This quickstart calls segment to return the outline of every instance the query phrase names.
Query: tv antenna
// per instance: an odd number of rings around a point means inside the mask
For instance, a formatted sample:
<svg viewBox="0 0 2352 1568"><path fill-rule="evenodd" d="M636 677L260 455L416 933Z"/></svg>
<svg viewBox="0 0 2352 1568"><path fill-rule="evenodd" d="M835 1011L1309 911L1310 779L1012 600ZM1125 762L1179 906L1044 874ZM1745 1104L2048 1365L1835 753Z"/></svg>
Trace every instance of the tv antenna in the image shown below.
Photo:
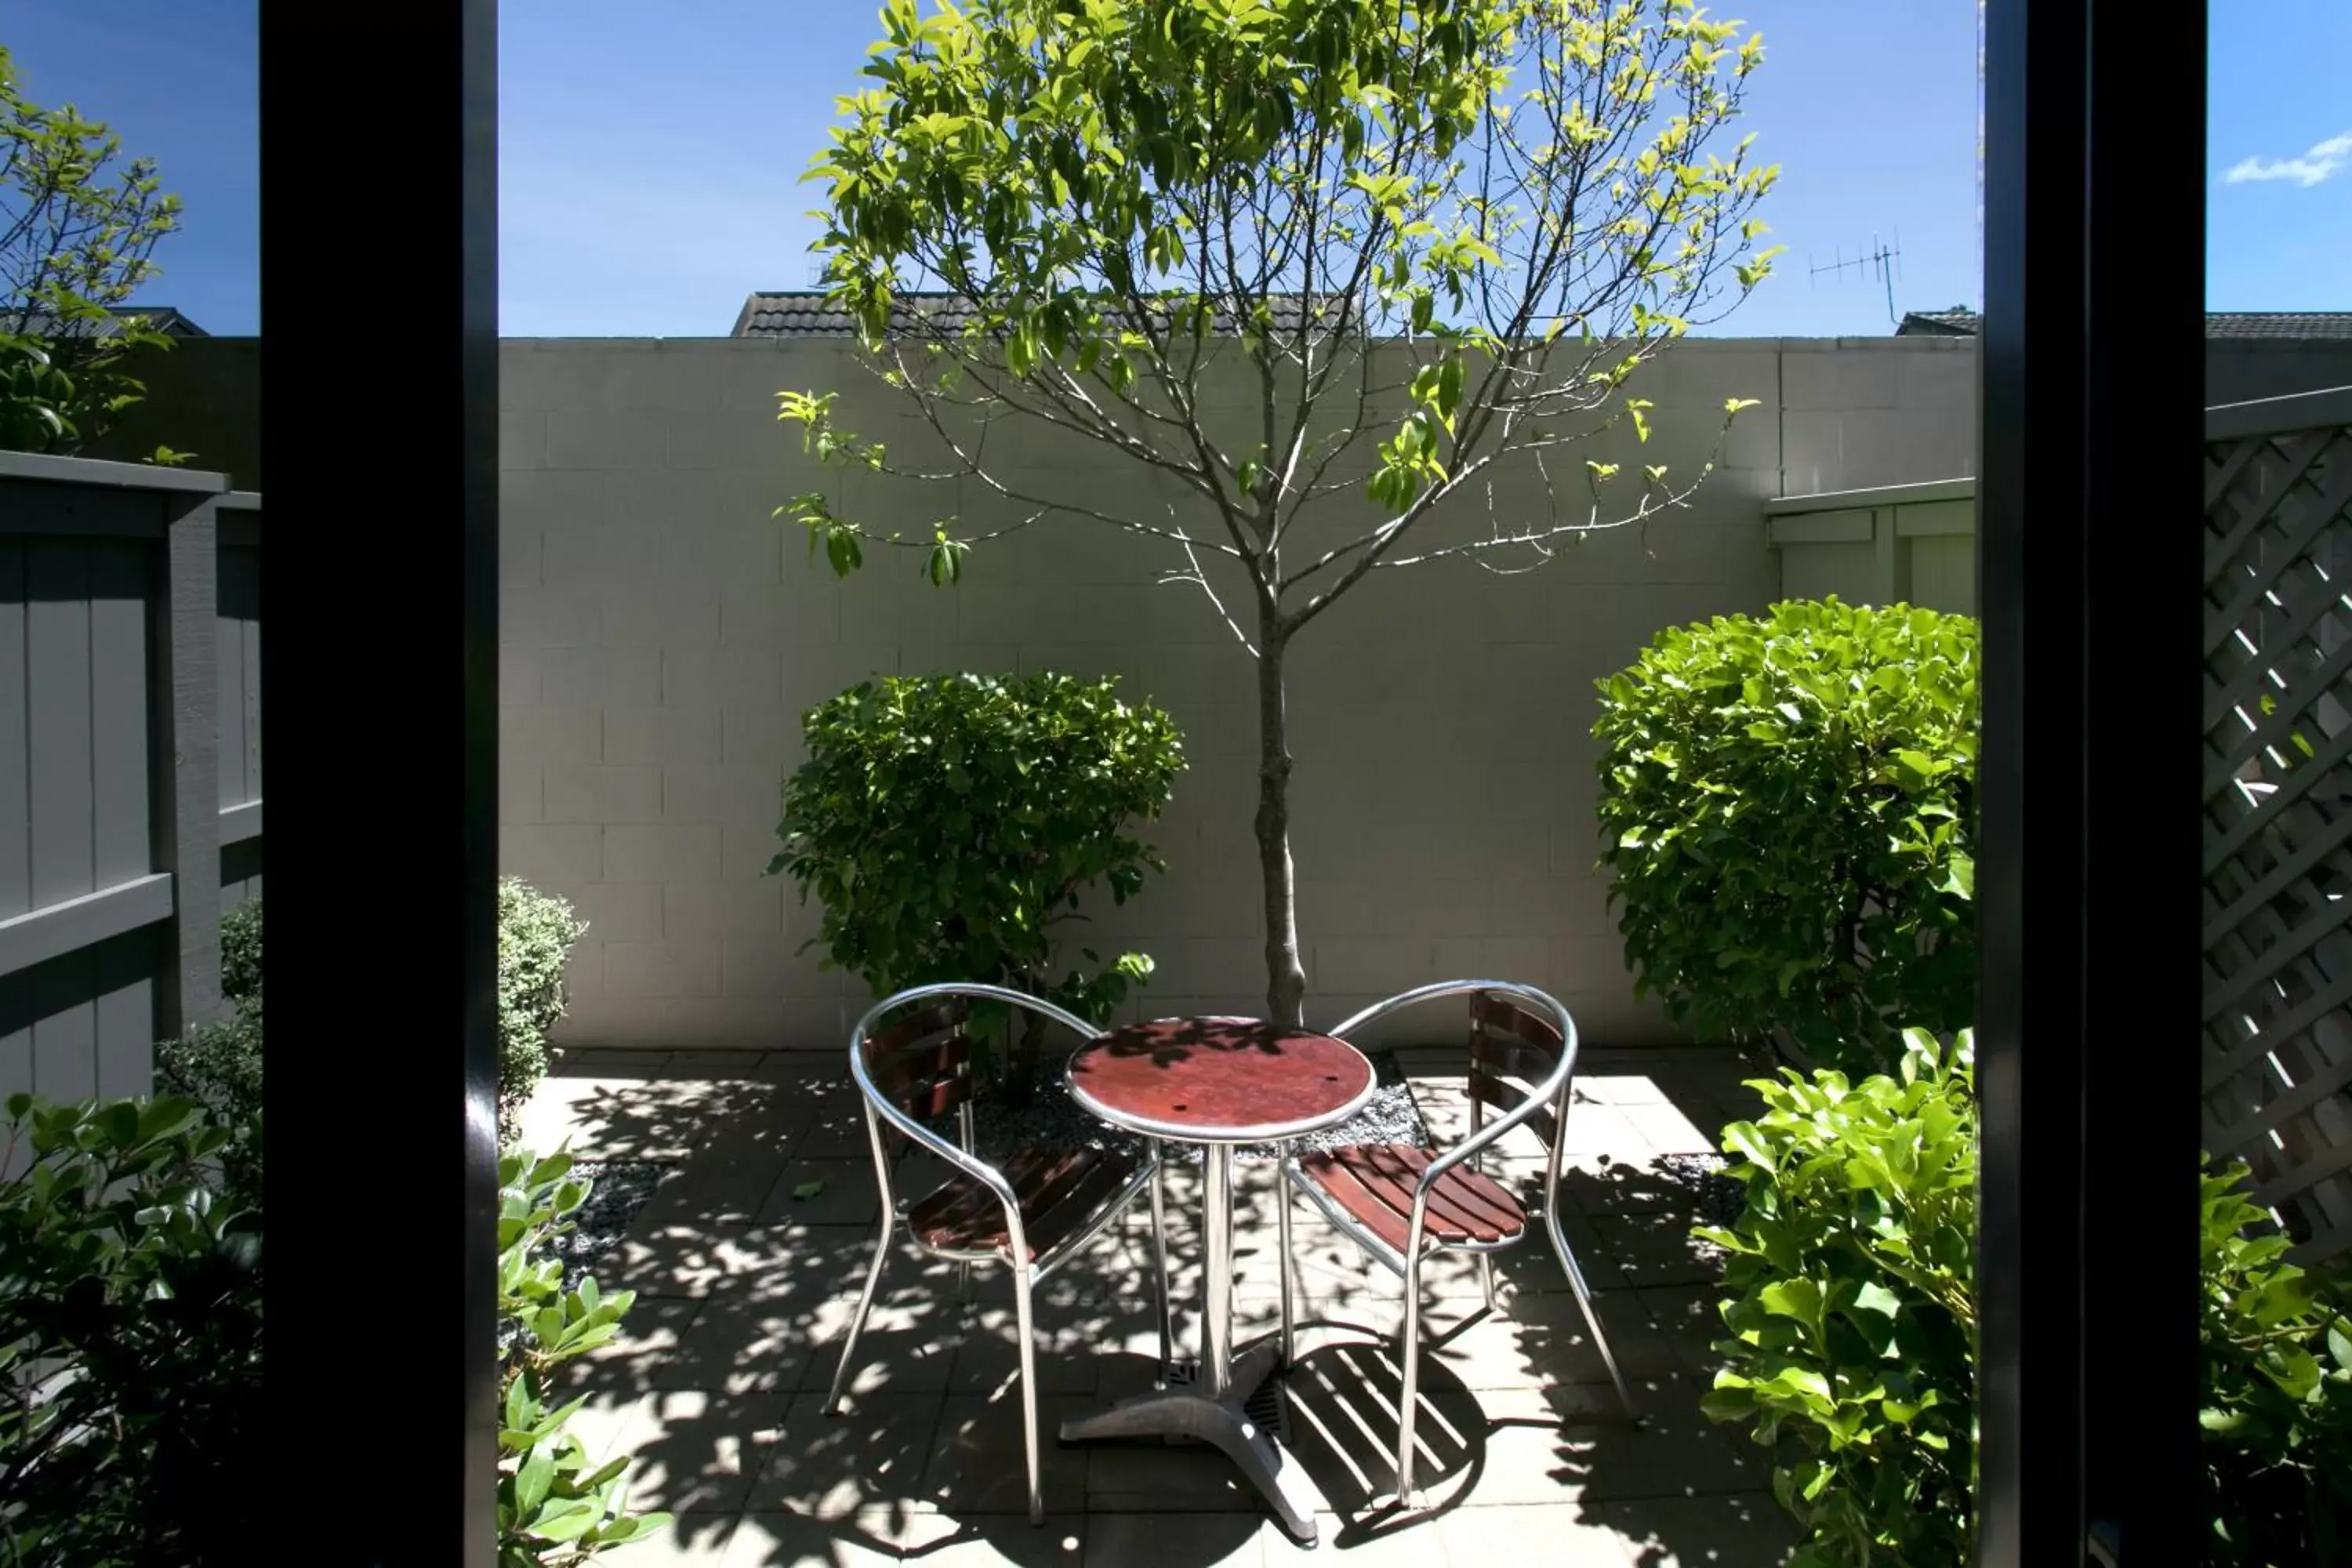
<svg viewBox="0 0 2352 1568"><path fill-rule="evenodd" d="M1850 270L1875 276L1883 287L1890 323L1900 326L1901 318L1895 305L1894 285L1899 274L1899 229L1891 247L1874 235L1868 247L1852 258L1844 258L1842 247L1832 254L1835 258L1831 264L1811 266L1811 272L1814 280L1825 273L1841 276Z"/></svg>

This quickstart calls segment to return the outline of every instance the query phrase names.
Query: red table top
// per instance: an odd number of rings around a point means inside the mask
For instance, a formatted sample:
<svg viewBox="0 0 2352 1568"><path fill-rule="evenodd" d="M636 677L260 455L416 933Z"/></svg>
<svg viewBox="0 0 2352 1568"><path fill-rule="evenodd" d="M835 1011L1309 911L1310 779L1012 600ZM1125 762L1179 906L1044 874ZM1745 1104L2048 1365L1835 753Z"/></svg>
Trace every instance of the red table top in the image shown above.
<svg viewBox="0 0 2352 1568"><path fill-rule="evenodd" d="M1244 1018L1209 1017L1160 1020L1115 1030L1081 1048L1070 1060L1068 1077L1074 1099L1102 1120L1132 1131L1184 1142L1254 1143L1316 1131L1353 1116L1370 1100L1377 1082L1372 1066L1360 1051L1339 1038Z"/></svg>

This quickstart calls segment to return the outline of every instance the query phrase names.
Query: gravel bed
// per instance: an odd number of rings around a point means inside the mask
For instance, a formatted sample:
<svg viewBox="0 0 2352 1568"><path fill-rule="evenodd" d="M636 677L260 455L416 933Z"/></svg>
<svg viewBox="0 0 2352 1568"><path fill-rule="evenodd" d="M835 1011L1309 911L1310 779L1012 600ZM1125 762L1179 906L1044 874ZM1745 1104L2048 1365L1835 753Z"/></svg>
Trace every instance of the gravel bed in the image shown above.
<svg viewBox="0 0 2352 1568"><path fill-rule="evenodd" d="M588 1198L571 1217L572 1230L553 1237L549 1249L563 1261L563 1290L574 1290L583 1278L592 1273L597 1261L618 1247L634 1219L650 1199L661 1182L679 1168L673 1163L627 1161L601 1162L580 1161L571 1168L571 1176L592 1184ZM513 1345L516 1331L508 1321L500 1321L499 1349L502 1360Z"/></svg>
<svg viewBox="0 0 2352 1568"><path fill-rule="evenodd" d="M1707 1225L1727 1227L1737 1222L1745 1211L1746 1188L1739 1181L1723 1173L1727 1163L1714 1155L1678 1154L1660 1156L1654 1163L1655 1169L1691 1193L1697 1215Z"/></svg>
<svg viewBox="0 0 2352 1568"><path fill-rule="evenodd" d="M1050 1087L1018 1109L983 1100L977 1112L979 1152L995 1162L1022 1147L1090 1147L1141 1154L1145 1140L1106 1125L1075 1104L1050 1072L1041 1075ZM1293 1148L1306 1151L1367 1143L1401 1143L1425 1148L1430 1139L1404 1076L1391 1052L1369 1051L1379 1086L1371 1101L1355 1117L1327 1131L1297 1139ZM1203 1154L1200 1145L1169 1144L1168 1158L1176 1163L1199 1163ZM1241 1160L1271 1160L1276 1153L1272 1144L1237 1146L1235 1155Z"/></svg>

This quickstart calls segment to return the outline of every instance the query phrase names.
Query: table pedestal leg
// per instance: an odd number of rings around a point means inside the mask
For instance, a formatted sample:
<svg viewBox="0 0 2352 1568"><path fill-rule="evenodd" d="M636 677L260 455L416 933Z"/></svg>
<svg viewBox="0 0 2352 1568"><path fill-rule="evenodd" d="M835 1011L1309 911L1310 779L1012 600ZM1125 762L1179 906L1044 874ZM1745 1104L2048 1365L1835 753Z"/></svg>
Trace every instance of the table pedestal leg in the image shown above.
<svg viewBox="0 0 2352 1568"><path fill-rule="evenodd" d="M1279 1346L1262 1343L1236 1360L1232 1355L1232 1262L1231 1148L1213 1143L1205 1149L1203 1233L1206 1300L1203 1304L1203 1392L1160 1389L1125 1400L1107 1410L1065 1421L1059 1433L1064 1442L1119 1438L1175 1437L1212 1443L1233 1460L1270 1505L1293 1536L1310 1546L1317 1542L1313 1500L1273 1438L1245 1410L1245 1402L1279 1366Z"/></svg>
<svg viewBox="0 0 2352 1568"><path fill-rule="evenodd" d="M1261 1383L1277 1371L1278 1348L1267 1343L1244 1353L1232 1367L1225 1393L1216 1396L1175 1390L1155 1391L1124 1400L1106 1410L1064 1421L1059 1433L1064 1442L1124 1438L1181 1437L1212 1444L1232 1459L1273 1509L1287 1531L1304 1544L1316 1544L1315 1499L1300 1486L1298 1473L1267 1432L1244 1408Z"/></svg>

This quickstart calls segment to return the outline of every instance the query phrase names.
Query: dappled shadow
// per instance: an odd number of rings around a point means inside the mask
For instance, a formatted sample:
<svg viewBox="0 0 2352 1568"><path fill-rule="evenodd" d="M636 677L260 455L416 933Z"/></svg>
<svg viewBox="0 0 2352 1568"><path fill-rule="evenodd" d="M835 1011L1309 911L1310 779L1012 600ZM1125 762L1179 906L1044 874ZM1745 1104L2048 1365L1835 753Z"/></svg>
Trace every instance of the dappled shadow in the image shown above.
<svg viewBox="0 0 2352 1568"><path fill-rule="evenodd" d="M1133 1556L1177 1563L1221 1562L1262 1530L1265 1511L1222 1456L1195 1447L1055 1441L1061 1419L1149 1389L1160 1365L1148 1205L1139 1203L1037 1291L1037 1371L1046 1527L1028 1526L1013 1293L1001 1268L961 1268L916 1255L898 1233L839 1415L823 1407L878 1229L879 1199L864 1113L843 1072L825 1065L724 1084L591 1081L574 1101L611 1159L676 1150L689 1155L596 1271L601 1282L642 1292L621 1341L567 1370L567 1392L591 1394L582 1430L595 1456L632 1452L634 1506L674 1512L673 1547L747 1566L923 1558L964 1546L1023 1566L1118 1557L1104 1531L1177 1531L1138 1542ZM1300 1210L1301 1359L1287 1373L1287 1452L1323 1499L1326 1550L1438 1540L1433 1526L1462 1508L1564 1502L1617 1534L1643 1565L1707 1563L1733 1568L1779 1562L1790 1533L1769 1499L1766 1453L1698 1415L1714 1318L1713 1262L1684 1243L1698 1189L1654 1150L1711 1141L1719 1126L1726 1079L1603 1068L1580 1077L1570 1130L1647 1129L1656 1142L1579 1153L1563 1177L1563 1228L1598 1296L1596 1309L1651 1424L1638 1431L1623 1417L1596 1344L1539 1226L1496 1259L1501 1310L1486 1310L1472 1258L1446 1255L1429 1263L1417 1432L1423 1512L1391 1507L1401 1384L1392 1338L1402 1309L1399 1281ZM1239 1336L1274 1326L1273 1173L1255 1163L1236 1172ZM1197 1167L1171 1173L1170 1198L1180 1355L1196 1341L1200 1291ZM1518 1184L1540 1171L1540 1160L1498 1172ZM925 1173L908 1169L902 1191L926 1191Z"/></svg>
<svg viewBox="0 0 2352 1568"><path fill-rule="evenodd" d="M1443 1367L1424 1363L1415 1401L1416 1485L1425 1495L1446 1500L1434 1510L1409 1511L1396 1507L1396 1458L1403 1390L1396 1355L1388 1344L1347 1342L1321 1346L1301 1355L1286 1375L1289 1454L1298 1462L1341 1527L1329 1543L1340 1549L1410 1532L1475 1493L1485 1461L1487 1424L1474 1394Z"/></svg>

